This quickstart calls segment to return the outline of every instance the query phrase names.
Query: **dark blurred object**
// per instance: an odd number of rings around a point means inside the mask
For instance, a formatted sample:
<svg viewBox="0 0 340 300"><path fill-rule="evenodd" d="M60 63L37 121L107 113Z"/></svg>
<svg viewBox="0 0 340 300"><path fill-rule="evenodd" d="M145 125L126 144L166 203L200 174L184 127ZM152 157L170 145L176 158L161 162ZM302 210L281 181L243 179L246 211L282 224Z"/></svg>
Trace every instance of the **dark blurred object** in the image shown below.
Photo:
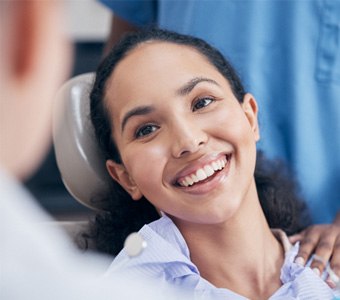
<svg viewBox="0 0 340 300"><path fill-rule="evenodd" d="M42 206L46 210L55 217L59 219L81 218L92 213L92 211L77 202L67 191L62 182L56 163L53 146L47 156L44 162L40 168L25 184ZM75 44L75 58L72 75L71 77L88 72L95 71L100 61L103 49L103 43L99 42L79 42Z"/></svg>

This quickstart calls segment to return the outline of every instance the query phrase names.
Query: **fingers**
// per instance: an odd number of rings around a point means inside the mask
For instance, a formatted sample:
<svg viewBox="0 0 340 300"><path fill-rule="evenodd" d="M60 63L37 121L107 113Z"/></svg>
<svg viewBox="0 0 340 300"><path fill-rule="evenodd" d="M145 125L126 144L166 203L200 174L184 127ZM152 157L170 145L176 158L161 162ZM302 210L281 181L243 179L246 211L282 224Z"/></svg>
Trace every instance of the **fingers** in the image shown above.
<svg viewBox="0 0 340 300"><path fill-rule="evenodd" d="M334 249L332 257L330 264L333 271L339 276L340 276L340 234L338 234L334 245Z"/></svg>
<svg viewBox="0 0 340 300"><path fill-rule="evenodd" d="M321 274L322 274L332 254L334 242L334 239L328 238L322 238L319 243L315 251L315 255L312 262L310 266L315 273L320 275Z"/></svg>
<svg viewBox="0 0 340 300"><path fill-rule="evenodd" d="M339 280L340 274L340 235L339 233L335 241L333 253L331 258L329 267L327 269L329 276L328 280L334 284L336 285L340 285L340 278Z"/></svg>
<svg viewBox="0 0 340 300"><path fill-rule="evenodd" d="M298 253L296 257L295 262L301 265L305 265L308 260L312 254L318 243L320 238L320 230L319 226L325 226L323 225L317 225L309 227L305 230L303 235L300 241L300 245Z"/></svg>
<svg viewBox="0 0 340 300"><path fill-rule="evenodd" d="M312 261L310 267L319 277L325 270L328 275L325 281L331 288L335 288L336 286L340 286L340 279L339 281L340 273L340 226L335 224L329 225L315 225L308 228L301 233L290 237L290 241L293 243L295 241L300 240L300 247L295 262L301 265L305 265L312 255Z"/></svg>
<svg viewBox="0 0 340 300"><path fill-rule="evenodd" d="M301 240L304 236L304 231L301 232L297 234L295 234L289 237L289 240L291 244L295 244L296 242Z"/></svg>
<svg viewBox="0 0 340 300"><path fill-rule="evenodd" d="M340 280L338 275L331 269L330 265L327 265L326 270L328 274L328 275L325 281L330 287L334 289L334 287L335 289L338 285L340 289Z"/></svg>
<svg viewBox="0 0 340 300"><path fill-rule="evenodd" d="M330 260L332 270L336 273L340 270L335 271L334 269L338 269L340 261L339 262L340 256L340 248L338 244L340 243L340 227L335 225L319 225L324 227L320 228L323 232L319 239L318 245L316 246L315 253L315 257L319 259L314 259L310 267L314 270L316 267L319 271L321 275L327 264L332 256L331 262Z"/></svg>

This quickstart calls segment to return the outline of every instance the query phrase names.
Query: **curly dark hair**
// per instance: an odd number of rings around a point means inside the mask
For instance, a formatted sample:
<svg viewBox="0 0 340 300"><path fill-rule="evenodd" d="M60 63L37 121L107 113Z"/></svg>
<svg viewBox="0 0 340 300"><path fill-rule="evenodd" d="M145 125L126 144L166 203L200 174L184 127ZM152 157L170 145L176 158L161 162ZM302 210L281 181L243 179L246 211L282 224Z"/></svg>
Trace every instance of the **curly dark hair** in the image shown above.
<svg viewBox="0 0 340 300"><path fill-rule="evenodd" d="M112 138L112 125L104 104L104 100L107 82L118 63L139 45L148 41L161 41L190 47L198 52L210 62L225 78L229 82L231 89L237 99L241 104L246 93L239 77L231 65L219 51L201 39L191 36L154 28L125 35L100 65L97 70L94 85L90 95L91 118L99 145L106 159L112 159L121 164L120 154ZM292 234L301 230L309 224L309 219L306 206L299 196L296 185L283 163L268 161L261 152L258 152L256 166L254 175L261 205L270 228L281 228L288 234ZM133 201L128 193L116 182L112 181L112 190L103 201L107 203L108 210L98 214L91 222L89 232L83 234L85 248L90 241L98 251L115 255L122 249L125 238L132 232L137 231L144 225L158 219L159 215L154 207L144 197L139 201Z"/></svg>

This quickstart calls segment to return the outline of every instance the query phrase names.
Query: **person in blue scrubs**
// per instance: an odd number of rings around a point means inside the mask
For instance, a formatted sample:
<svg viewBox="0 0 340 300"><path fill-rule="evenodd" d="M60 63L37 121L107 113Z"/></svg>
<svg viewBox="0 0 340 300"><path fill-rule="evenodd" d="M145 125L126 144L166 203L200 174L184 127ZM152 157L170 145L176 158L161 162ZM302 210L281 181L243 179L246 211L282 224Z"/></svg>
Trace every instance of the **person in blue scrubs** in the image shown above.
<svg viewBox="0 0 340 300"><path fill-rule="evenodd" d="M340 0L311 1L169 1L165 0L153 1L123 1L99 0L114 12L111 34L107 46L107 50L127 31L134 31L151 24L159 27L197 36L204 39L223 52L236 68L247 89L252 91L257 100L261 112L259 117L262 138L258 146L270 157L286 160L296 175L301 186L302 193L311 211L314 223L333 224L314 226L291 240L306 237L301 242L299 261L304 263L309 255L314 251L326 261L331 257L334 245L339 244L340 204L340 41ZM340 274L340 251L338 246L331 261L336 271ZM319 261L314 261L312 266L323 270L324 264Z"/></svg>

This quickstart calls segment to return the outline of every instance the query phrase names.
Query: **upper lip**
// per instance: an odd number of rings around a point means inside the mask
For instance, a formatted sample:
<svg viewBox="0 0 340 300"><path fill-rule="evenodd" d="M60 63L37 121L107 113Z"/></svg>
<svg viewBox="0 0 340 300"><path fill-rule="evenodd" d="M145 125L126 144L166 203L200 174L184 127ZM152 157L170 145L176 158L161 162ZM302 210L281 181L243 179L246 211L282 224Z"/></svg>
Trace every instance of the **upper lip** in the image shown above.
<svg viewBox="0 0 340 300"><path fill-rule="evenodd" d="M230 152L228 153L217 153L206 155L203 156L196 160L192 162L188 163L188 165L181 169L175 176L173 182L173 184L177 184L179 179L183 178L195 172L199 169L204 167L205 165L210 164L215 161L223 157L225 157L231 154Z"/></svg>

